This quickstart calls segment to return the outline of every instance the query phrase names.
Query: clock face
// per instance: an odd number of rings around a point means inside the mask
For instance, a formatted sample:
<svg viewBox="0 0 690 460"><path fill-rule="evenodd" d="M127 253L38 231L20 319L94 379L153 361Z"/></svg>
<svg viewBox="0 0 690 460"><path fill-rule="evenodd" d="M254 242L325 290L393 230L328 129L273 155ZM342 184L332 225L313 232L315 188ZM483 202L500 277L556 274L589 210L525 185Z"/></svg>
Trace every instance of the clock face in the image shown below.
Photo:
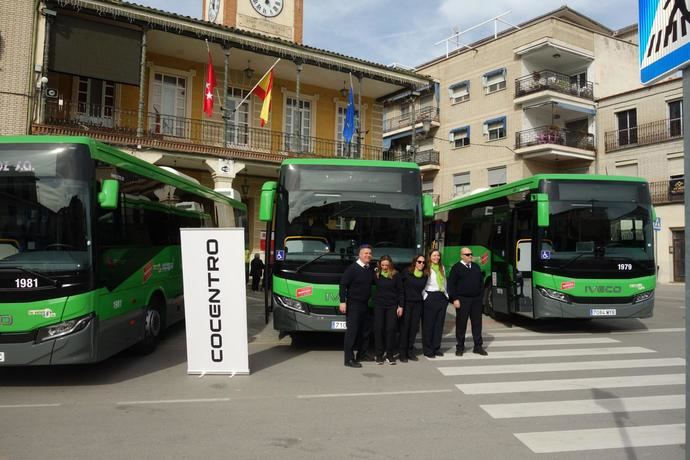
<svg viewBox="0 0 690 460"><path fill-rule="evenodd" d="M220 0L208 0L207 13L207 20L211 22L215 22L216 19L219 12L220 6Z"/></svg>
<svg viewBox="0 0 690 460"><path fill-rule="evenodd" d="M260 14L266 17L274 17L280 14L283 8L284 0L250 0L252 7Z"/></svg>

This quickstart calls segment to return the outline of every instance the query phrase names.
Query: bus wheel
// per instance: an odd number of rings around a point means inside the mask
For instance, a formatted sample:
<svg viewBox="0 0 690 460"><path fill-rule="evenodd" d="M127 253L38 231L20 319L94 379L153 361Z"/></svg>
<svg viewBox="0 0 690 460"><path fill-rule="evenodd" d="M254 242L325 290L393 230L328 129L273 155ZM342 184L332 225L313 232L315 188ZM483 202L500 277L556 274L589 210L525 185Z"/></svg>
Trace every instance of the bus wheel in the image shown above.
<svg viewBox="0 0 690 460"><path fill-rule="evenodd" d="M491 286L490 284L487 284L484 289L483 296L482 295L483 313L491 318L495 318L495 312L493 308L493 302Z"/></svg>
<svg viewBox="0 0 690 460"><path fill-rule="evenodd" d="M141 354L150 354L156 349L161 336L162 326L162 321L160 312L160 308L155 301L152 300L152 302L146 309L144 313L144 338L135 347L136 351Z"/></svg>

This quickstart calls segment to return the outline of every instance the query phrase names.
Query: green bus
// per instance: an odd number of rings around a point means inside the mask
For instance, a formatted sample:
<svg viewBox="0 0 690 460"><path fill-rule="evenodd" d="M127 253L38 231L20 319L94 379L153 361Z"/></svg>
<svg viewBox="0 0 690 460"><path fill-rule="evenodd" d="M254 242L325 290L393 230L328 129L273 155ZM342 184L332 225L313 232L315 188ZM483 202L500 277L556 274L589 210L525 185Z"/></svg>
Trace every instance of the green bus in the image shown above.
<svg viewBox="0 0 690 460"><path fill-rule="evenodd" d="M458 260L461 247L470 247L474 260L482 269L485 281L484 308L486 314L514 314L534 318L649 318L653 312L656 275L653 230L654 213L647 182L640 178L617 176L545 174L535 176L459 198L437 207L431 232L442 252L444 265L449 269Z"/></svg>
<svg viewBox="0 0 690 460"><path fill-rule="evenodd" d="M86 137L19 136L0 138L0 365L50 365L97 362L133 346L143 352L152 352L165 328L184 318L179 229L184 227L245 226L246 208L243 204L202 186L187 176L155 166L109 146Z"/></svg>
<svg viewBox="0 0 690 460"><path fill-rule="evenodd" d="M272 293L269 300L269 285L266 289L266 322L269 310L273 309L273 326L282 336L307 331L342 331L346 328L345 317L338 311L340 278L345 268L357 258L358 248L361 244L371 244L375 258L388 253L399 267L406 266L418 252L423 251L423 219L433 216L433 203L429 194L422 198L420 169L416 163L387 161L336 159L288 159L282 163L278 180L263 184L260 207L260 220L267 222L266 259L269 267Z"/></svg>

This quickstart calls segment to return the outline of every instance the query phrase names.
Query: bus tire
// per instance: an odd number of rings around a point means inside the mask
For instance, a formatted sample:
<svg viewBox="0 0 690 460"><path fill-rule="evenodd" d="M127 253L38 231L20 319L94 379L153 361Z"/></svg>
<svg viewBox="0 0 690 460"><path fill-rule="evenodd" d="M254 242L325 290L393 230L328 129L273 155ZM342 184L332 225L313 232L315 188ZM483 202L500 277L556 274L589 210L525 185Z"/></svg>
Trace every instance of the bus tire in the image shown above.
<svg viewBox="0 0 690 460"><path fill-rule="evenodd" d="M164 304L161 300L159 296L154 296L150 301L144 312L143 321L144 319L144 337L135 347L136 352L143 355L152 353L157 347L160 340L163 327L162 309Z"/></svg>
<svg viewBox="0 0 690 460"><path fill-rule="evenodd" d="M493 301L491 285L487 283L484 289L482 297L483 313L491 318L495 318L496 313L493 308Z"/></svg>

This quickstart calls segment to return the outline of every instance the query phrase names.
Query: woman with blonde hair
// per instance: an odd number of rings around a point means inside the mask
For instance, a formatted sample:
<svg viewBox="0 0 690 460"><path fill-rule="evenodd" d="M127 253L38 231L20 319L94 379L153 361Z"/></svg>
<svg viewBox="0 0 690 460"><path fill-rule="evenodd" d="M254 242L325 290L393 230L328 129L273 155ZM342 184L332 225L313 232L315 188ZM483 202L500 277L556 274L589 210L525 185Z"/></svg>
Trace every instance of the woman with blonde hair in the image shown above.
<svg viewBox="0 0 690 460"><path fill-rule="evenodd" d="M427 263L423 273L428 277L423 293L424 301L424 306L422 314L422 336L423 352L426 357L431 358L444 355L440 349L446 310L449 302L447 297L446 276L444 267L441 261L441 252L437 249L433 249L427 258Z"/></svg>
<svg viewBox="0 0 690 460"><path fill-rule="evenodd" d="M402 316L403 310L401 306L402 288L400 275L395 268L390 256L384 255L379 259L375 282L377 287L374 299L374 326L376 357L377 364L384 364L384 347L385 349L385 362L392 365L396 364L395 356L396 345L397 319Z"/></svg>

